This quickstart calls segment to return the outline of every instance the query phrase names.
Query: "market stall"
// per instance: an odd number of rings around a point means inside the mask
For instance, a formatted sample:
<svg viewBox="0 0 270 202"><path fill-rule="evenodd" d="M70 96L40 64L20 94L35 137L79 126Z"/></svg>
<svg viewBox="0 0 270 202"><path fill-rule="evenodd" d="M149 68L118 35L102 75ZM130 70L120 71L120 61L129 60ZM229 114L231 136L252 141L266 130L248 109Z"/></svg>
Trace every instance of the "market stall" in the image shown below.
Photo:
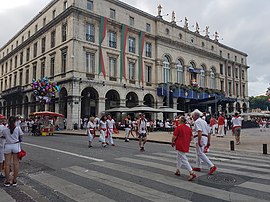
<svg viewBox="0 0 270 202"><path fill-rule="evenodd" d="M55 131L57 117L64 118L64 116L65 115L54 112L44 111L40 111L42 112L34 112L33 114L36 118L35 125L34 125L36 129L35 128L35 133L37 133L39 132L42 136L53 135Z"/></svg>

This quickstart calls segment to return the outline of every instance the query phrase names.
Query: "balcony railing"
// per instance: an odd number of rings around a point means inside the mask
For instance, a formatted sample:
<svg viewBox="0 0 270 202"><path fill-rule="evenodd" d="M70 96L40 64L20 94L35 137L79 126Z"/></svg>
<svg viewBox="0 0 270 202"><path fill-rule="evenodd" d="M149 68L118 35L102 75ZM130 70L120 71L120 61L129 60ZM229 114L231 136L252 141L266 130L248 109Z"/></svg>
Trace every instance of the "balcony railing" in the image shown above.
<svg viewBox="0 0 270 202"><path fill-rule="evenodd" d="M196 100L209 98L220 97L225 97L225 92L219 91L215 89L201 88L190 86L176 84L172 84L162 83L158 85L157 91L157 95L160 96L166 96L170 95L175 98L181 98L196 99Z"/></svg>

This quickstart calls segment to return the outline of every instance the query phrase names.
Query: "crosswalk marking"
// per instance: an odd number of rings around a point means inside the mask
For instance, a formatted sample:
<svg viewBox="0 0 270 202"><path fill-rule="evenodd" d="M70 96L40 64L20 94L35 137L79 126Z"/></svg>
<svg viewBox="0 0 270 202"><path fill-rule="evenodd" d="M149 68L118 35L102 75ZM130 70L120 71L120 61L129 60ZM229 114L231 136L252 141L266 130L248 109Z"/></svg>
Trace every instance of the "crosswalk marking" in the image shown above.
<svg viewBox="0 0 270 202"><path fill-rule="evenodd" d="M0 189L0 202L15 202L15 198L14 200L8 193L5 193L7 192L2 189Z"/></svg>
<svg viewBox="0 0 270 202"><path fill-rule="evenodd" d="M217 156L223 158L221 157L227 158L232 160L249 161L251 160L255 162L260 162L265 163L269 165L270 165L270 163L268 157L264 156L260 156L258 155L256 156L241 154L242 155L238 154L230 153L226 152L222 152L214 150L214 152L213 153L212 150L206 155L211 156ZM196 154L195 150L192 150L188 153L191 154ZM174 150L173 151L169 151L169 153L173 153L175 154L178 152Z"/></svg>
<svg viewBox="0 0 270 202"><path fill-rule="evenodd" d="M144 198L145 199L152 201L157 201L161 202L168 201L181 201L185 202L189 201L160 191L153 189L134 183L124 180L113 176L107 175L96 171L88 170L86 173L86 169L77 166L73 166L65 169L64 170L88 179L90 179L107 185L124 191Z"/></svg>
<svg viewBox="0 0 270 202"><path fill-rule="evenodd" d="M86 201L84 202L90 201L97 202L101 202L106 201L111 202L115 201L96 193L90 190L85 188L69 182L61 178L45 173L40 173L36 175L31 174L30 177L31 178L39 182L40 183L45 185L66 196L76 201L81 201L79 202Z"/></svg>
<svg viewBox="0 0 270 202"><path fill-rule="evenodd" d="M116 159L122 161L123 161L140 165L145 166L156 168L164 170L169 171L175 170L175 167L162 164L146 161L136 159L132 158L129 158L124 157ZM239 170L227 169L226 168L218 167L218 171L232 174L239 175L243 175L245 176L258 178L263 179L270 180L270 176L267 175L250 172L243 171ZM175 162L176 164L176 161Z"/></svg>
<svg viewBox="0 0 270 202"><path fill-rule="evenodd" d="M236 160L238 161L232 160L230 160L225 158L225 160L223 160L223 158L216 157L208 155L206 156L208 156L210 160L216 161L217 164L224 165L228 165L229 163L229 166L235 167L235 166L239 168L239 166L242 166L242 168L246 168L248 169L252 168L250 166L257 166L255 167L257 168L253 168L257 171L265 172L269 172L268 165L264 163L260 163L251 161L242 161ZM171 154L163 153L154 153L154 155L156 155L169 158L176 158L176 153L175 155ZM187 158L191 159L195 159L196 158L196 154L192 154L188 153L186 154ZM235 165L234 164L235 162L245 164L243 165L239 165L241 164ZM258 168L258 166L267 167L265 168ZM249 166L247 165L251 165ZM222 163L219 163L220 162Z"/></svg>
<svg viewBox="0 0 270 202"><path fill-rule="evenodd" d="M208 187L194 183L190 182L184 182L178 179L178 178L166 176L152 172L151 172L144 170L133 168L132 167L132 172L131 174L137 176L141 177L161 183L179 188L185 190L189 191L193 191L199 194L205 195L206 196L229 201L233 201L241 198L241 200L246 201L257 201L258 199L241 194L228 192L229 191L221 190L216 188ZM102 162L98 163L92 163L94 164L101 167L108 168L113 170L120 171L125 173L130 174L130 167L129 169L129 167L113 163L105 162ZM172 172L172 176L174 176L173 174Z"/></svg>
<svg viewBox="0 0 270 202"><path fill-rule="evenodd" d="M29 143L27 143L23 142L22 144L30 146L39 148L47 150L54 151L56 152L65 154L77 157L86 159L101 162L99 161L103 161L103 159L99 159L91 157L78 154L74 153L61 150L48 147L46 147L42 146Z"/></svg>
<svg viewBox="0 0 270 202"><path fill-rule="evenodd" d="M265 192L269 192L270 190L270 185L261 184L252 182L247 182L243 183L239 185L238 186L240 187L252 189Z"/></svg>

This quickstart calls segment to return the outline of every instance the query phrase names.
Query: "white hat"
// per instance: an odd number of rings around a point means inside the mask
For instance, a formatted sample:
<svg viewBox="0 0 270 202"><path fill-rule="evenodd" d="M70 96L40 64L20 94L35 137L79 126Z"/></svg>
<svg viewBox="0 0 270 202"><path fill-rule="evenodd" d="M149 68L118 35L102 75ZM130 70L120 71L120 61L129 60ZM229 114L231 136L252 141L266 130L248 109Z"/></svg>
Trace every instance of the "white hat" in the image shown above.
<svg viewBox="0 0 270 202"><path fill-rule="evenodd" d="M197 109L196 109L191 113L192 117L194 114L199 114L199 116L202 116L204 114L202 112Z"/></svg>

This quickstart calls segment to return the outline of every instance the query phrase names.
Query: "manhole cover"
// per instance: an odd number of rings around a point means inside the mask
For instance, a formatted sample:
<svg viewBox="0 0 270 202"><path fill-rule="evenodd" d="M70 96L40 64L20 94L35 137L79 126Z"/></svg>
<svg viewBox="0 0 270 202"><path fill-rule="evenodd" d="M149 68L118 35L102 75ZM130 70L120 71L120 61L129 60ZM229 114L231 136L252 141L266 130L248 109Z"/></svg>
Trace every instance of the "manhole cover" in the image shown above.
<svg viewBox="0 0 270 202"><path fill-rule="evenodd" d="M208 180L212 182L217 184L228 185L232 185L236 183L237 181L235 177L230 175L222 174L217 174L215 175L211 175L207 177Z"/></svg>

